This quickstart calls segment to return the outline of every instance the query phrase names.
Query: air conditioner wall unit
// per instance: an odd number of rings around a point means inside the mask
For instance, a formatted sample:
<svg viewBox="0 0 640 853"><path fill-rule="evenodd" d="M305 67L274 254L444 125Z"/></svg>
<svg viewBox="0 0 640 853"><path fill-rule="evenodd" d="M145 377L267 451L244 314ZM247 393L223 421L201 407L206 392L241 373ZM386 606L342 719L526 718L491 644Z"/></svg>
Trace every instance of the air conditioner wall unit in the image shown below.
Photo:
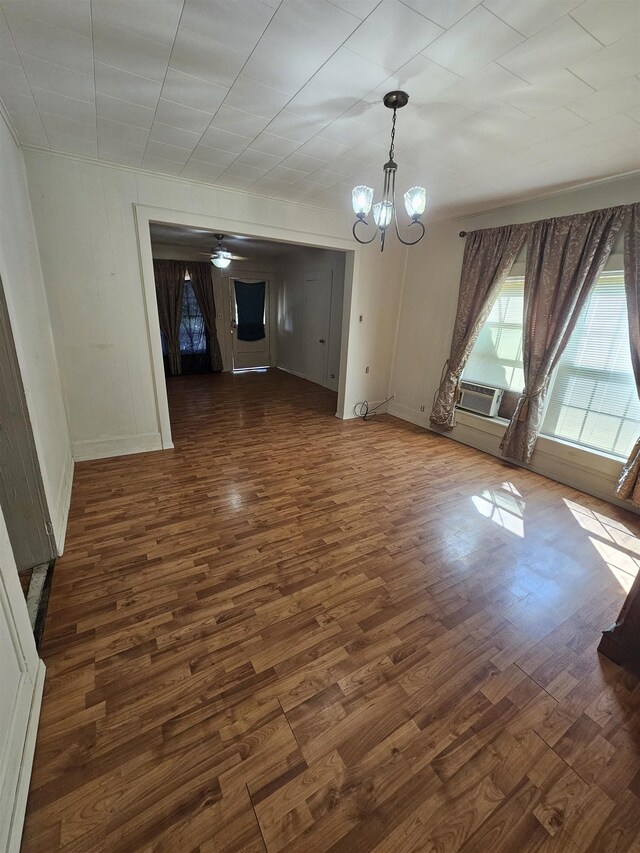
<svg viewBox="0 0 640 853"><path fill-rule="evenodd" d="M458 403L459 408L489 417L496 417L503 397L503 390L464 380L460 382L461 392L461 397Z"/></svg>

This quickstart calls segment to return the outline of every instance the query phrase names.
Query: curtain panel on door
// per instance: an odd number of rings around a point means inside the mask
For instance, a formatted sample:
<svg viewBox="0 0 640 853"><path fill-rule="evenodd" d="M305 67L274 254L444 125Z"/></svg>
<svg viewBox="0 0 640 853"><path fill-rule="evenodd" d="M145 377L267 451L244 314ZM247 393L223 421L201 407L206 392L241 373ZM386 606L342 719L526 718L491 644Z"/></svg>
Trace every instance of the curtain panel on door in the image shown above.
<svg viewBox="0 0 640 853"><path fill-rule="evenodd" d="M510 225L503 227L470 232L466 238L456 317L449 359L445 363L442 379L430 417L431 425L441 430L452 430L455 424L454 417L460 379L472 349L493 307L501 287L525 242L528 227L521 225Z"/></svg>
<svg viewBox="0 0 640 853"><path fill-rule="evenodd" d="M627 207L616 207L570 216L538 221L531 224L525 269L523 334L523 362L525 386L500 446L503 456L527 463L531 459L542 422L545 397L550 378L568 342L589 294L605 265L622 224Z"/></svg>
<svg viewBox="0 0 640 853"><path fill-rule="evenodd" d="M234 285L237 310L237 339L241 341L256 341L264 339L266 335L264 322L266 282L251 283L235 280Z"/></svg>
<svg viewBox="0 0 640 853"><path fill-rule="evenodd" d="M164 334L166 340L169 360L169 370L171 375L177 375L181 374L180 329L184 284L186 269L186 262L166 259L154 259L153 263L160 328Z"/></svg>
<svg viewBox="0 0 640 853"><path fill-rule="evenodd" d="M211 264L204 262L189 262L188 266L191 277L191 282L198 305L202 314L209 339L209 344L211 364L211 369L215 372L221 372L223 368L221 352L216 329L216 310L211 269Z"/></svg>
<svg viewBox="0 0 640 853"><path fill-rule="evenodd" d="M624 273L628 318L629 337L632 363L637 390L640 397L640 202L630 207L630 218L624 244ZM636 506L640 506L640 437L635 445L627 462L623 469L615 492L620 498L631 501Z"/></svg>

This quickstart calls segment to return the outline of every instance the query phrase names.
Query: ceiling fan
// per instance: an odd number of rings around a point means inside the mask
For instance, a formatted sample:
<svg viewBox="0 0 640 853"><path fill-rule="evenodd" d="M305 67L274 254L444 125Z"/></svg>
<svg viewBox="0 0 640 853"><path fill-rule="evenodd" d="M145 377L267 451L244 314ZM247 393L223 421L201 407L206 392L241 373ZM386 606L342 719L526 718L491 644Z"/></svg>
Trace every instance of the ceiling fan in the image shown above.
<svg viewBox="0 0 640 853"><path fill-rule="evenodd" d="M212 262L217 268L222 269L227 268L232 260L240 261L241 260L247 260L247 258L232 253L224 249L222 245L225 235L221 234L214 234L214 236L218 242L216 247L214 247L210 253L201 252L200 254L205 254L209 256Z"/></svg>

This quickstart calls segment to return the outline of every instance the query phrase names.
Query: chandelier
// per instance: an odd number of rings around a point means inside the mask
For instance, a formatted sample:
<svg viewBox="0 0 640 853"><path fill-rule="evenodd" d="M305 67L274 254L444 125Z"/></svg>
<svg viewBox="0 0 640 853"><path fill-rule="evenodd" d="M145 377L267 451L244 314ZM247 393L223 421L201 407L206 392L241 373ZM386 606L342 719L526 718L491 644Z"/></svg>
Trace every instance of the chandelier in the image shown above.
<svg viewBox="0 0 640 853"><path fill-rule="evenodd" d="M420 221L426 207L426 189L422 187L413 187L405 192L404 197L405 208L411 220L409 226L418 225L422 232L413 241L403 239L399 232L395 194L395 181L397 165L394 161L394 145L397 110L408 104L409 96L405 91L392 91L385 95L383 102L386 107L393 110L389 160L384 166L384 183L382 200L373 205L373 218L377 229L370 239L360 239L356 230L361 223L367 225L367 216L372 208L374 190L366 186L356 186L352 192L352 207L357 218L353 228L353 235L360 244L370 244L380 232L380 250L384 250L386 232L393 221L398 239L405 245L413 245L420 241L425 233L425 225Z"/></svg>

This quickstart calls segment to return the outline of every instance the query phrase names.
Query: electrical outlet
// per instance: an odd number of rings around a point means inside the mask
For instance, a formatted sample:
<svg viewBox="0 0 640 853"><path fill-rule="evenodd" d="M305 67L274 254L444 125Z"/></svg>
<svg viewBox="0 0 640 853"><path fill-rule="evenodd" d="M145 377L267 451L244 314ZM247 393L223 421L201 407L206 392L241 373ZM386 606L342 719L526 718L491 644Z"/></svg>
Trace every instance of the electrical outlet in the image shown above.
<svg viewBox="0 0 640 853"><path fill-rule="evenodd" d="M420 409L421 412L424 412L425 410L425 405L423 404L421 404Z"/></svg>
<svg viewBox="0 0 640 853"><path fill-rule="evenodd" d="M370 370L370 367L368 366L366 366L365 371L366 374L369 374Z"/></svg>
<svg viewBox="0 0 640 853"><path fill-rule="evenodd" d="M362 323L363 321L363 316L361 313L359 316L359 323Z"/></svg>

